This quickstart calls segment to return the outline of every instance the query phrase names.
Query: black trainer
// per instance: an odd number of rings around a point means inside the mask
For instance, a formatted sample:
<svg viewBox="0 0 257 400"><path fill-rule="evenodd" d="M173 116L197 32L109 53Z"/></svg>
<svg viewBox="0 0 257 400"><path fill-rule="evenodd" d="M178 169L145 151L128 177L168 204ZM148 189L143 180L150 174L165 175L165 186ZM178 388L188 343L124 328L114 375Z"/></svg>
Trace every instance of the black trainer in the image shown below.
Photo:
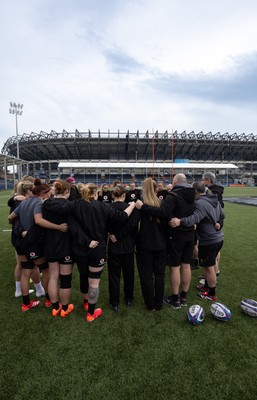
<svg viewBox="0 0 257 400"><path fill-rule="evenodd" d="M174 301L172 298L172 296L166 296L168 297L164 297L163 300L164 303L170 306L174 309L180 309L181 307L181 305L180 300Z"/></svg>

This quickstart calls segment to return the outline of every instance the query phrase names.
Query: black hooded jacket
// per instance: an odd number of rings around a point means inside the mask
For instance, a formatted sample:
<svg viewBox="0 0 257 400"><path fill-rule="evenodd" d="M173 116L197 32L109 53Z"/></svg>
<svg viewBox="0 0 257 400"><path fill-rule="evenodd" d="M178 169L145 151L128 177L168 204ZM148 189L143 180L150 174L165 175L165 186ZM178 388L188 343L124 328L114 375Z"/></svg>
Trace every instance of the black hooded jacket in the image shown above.
<svg viewBox="0 0 257 400"><path fill-rule="evenodd" d="M194 227L190 227L182 226L178 228L172 228L168 226L168 221L173 217L181 218L186 217L190 215L194 212L195 200L195 189L190 187L180 185L176 185L163 201L161 202L160 207L154 207L144 204L141 209L145 212L155 217L165 218L167 222L166 227L166 234L173 237L182 240L190 240L194 238Z"/></svg>

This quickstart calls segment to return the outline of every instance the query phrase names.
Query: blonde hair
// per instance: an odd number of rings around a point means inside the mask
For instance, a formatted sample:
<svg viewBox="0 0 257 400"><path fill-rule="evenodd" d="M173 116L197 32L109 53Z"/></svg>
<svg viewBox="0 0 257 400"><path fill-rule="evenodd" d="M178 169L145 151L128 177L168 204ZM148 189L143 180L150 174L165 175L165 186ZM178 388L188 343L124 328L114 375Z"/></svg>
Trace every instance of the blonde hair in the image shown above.
<svg viewBox="0 0 257 400"><path fill-rule="evenodd" d="M16 190L16 195L21 195L26 196L26 195L29 190L32 191L34 184L30 181L28 181L24 180L26 181L21 181L17 183Z"/></svg>
<svg viewBox="0 0 257 400"><path fill-rule="evenodd" d="M142 185L143 191L143 202L148 205L158 207L160 207L160 201L157 197L156 195L157 187L157 183L151 178L147 178L143 181Z"/></svg>
<svg viewBox="0 0 257 400"><path fill-rule="evenodd" d="M95 200L95 196L97 192L97 186L95 184L91 183L90 183L86 185L81 189L81 191L82 199L88 202L93 202L91 201Z"/></svg>

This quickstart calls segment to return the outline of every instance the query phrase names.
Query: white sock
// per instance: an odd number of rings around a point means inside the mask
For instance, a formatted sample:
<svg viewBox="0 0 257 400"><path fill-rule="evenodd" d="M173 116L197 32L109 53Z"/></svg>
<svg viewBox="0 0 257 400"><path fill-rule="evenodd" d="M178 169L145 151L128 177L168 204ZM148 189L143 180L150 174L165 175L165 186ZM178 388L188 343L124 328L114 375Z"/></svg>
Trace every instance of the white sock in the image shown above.
<svg viewBox="0 0 257 400"><path fill-rule="evenodd" d="M36 291L37 292L44 292L44 289L41 282L37 284L34 284Z"/></svg>
<svg viewBox="0 0 257 400"><path fill-rule="evenodd" d="M21 291L20 281L15 281L16 292L17 291Z"/></svg>

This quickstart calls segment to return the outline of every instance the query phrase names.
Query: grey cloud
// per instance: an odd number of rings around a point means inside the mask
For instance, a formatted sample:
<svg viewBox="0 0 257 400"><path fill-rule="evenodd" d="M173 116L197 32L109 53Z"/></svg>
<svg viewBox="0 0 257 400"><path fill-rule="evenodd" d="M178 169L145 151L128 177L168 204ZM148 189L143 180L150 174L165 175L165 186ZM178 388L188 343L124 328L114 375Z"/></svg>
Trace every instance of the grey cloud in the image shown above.
<svg viewBox="0 0 257 400"><path fill-rule="evenodd" d="M148 82L155 90L162 91L180 96L189 96L203 100L205 100L227 104L238 104L257 103L257 52L251 55L239 57L233 60L234 62L234 67L232 71L227 71L222 75L209 76L205 74L192 78L185 76L184 77L173 75L158 77L153 81Z"/></svg>

